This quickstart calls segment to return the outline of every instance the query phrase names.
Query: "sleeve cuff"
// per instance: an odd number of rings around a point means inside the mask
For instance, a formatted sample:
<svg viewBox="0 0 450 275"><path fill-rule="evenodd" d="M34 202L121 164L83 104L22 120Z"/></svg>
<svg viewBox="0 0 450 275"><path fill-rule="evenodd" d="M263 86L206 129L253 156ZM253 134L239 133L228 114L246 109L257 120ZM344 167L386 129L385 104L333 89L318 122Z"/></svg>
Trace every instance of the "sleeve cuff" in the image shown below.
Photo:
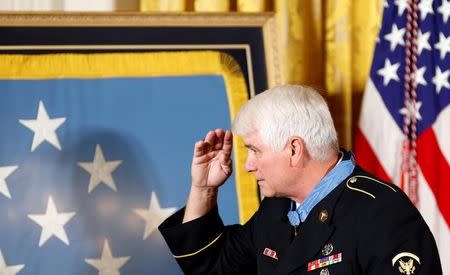
<svg viewBox="0 0 450 275"><path fill-rule="evenodd" d="M182 221L185 208L181 209L164 221L159 227L159 229L167 244L175 258L182 258L192 256L206 249L220 239L224 226L218 212L217 206L207 214L201 217L183 224Z"/></svg>

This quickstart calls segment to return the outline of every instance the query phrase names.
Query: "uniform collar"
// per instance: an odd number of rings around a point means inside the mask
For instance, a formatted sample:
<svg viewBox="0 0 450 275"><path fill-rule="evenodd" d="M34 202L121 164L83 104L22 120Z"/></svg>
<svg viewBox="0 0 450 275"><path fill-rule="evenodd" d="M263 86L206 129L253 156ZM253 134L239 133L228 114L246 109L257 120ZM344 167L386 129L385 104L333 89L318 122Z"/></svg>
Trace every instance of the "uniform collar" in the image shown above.
<svg viewBox="0 0 450 275"><path fill-rule="evenodd" d="M353 172L340 182L344 184L339 184L312 208L305 222L300 225L297 237L295 237L285 253L286 256L280 261L279 274L286 274L306 264L317 252L321 250L335 230L335 226L333 222L333 217L335 208L342 193L345 189L345 181L359 171L358 166L356 166ZM350 159L353 153L344 151L344 156L343 161ZM323 214L326 214L326 218L324 218Z"/></svg>
<svg viewBox="0 0 450 275"><path fill-rule="evenodd" d="M325 197L332 191L346 178L352 173L355 167L355 161L352 153L348 152L340 151L340 158L336 165L318 182L311 192L299 206L298 204L296 210L291 210L288 214L288 218L291 224L295 226L298 226L300 222L304 222L313 208Z"/></svg>

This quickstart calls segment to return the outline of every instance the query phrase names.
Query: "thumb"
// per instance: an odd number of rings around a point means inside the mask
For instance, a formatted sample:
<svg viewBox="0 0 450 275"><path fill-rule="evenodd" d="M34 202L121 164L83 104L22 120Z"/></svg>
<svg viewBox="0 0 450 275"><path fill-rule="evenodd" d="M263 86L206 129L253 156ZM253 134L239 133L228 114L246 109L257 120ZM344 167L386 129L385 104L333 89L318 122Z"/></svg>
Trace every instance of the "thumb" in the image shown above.
<svg viewBox="0 0 450 275"><path fill-rule="evenodd" d="M232 162L231 158L228 158L222 154L221 155L219 161L222 170L226 175L230 175L232 172Z"/></svg>

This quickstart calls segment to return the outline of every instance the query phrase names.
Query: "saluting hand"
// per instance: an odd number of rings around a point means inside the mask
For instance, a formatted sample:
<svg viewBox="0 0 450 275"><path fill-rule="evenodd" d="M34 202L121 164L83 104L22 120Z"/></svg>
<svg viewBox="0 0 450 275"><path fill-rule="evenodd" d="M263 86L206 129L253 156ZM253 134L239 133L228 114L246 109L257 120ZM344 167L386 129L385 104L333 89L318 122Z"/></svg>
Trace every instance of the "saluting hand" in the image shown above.
<svg viewBox="0 0 450 275"><path fill-rule="evenodd" d="M194 152L191 170L192 180L192 185L196 187L220 187L232 173L232 163L231 159L232 143L232 134L230 130L225 131L221 129L217 129L214 131L209 131L203 140L196 142Z"/></svg>

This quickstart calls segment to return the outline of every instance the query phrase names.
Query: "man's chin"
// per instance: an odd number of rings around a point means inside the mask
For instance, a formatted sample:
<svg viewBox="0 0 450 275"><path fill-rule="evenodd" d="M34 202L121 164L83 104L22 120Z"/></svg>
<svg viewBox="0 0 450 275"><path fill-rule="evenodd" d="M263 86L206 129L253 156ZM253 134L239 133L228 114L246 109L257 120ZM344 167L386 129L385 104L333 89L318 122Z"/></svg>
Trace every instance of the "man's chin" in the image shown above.
<svg viewBox="0 0 450 275"><path fill-rule="evenodd" d="M263 185L259 185L260 194L264 197L274 197L275 195L273 191L267 188Z"/></svg>

